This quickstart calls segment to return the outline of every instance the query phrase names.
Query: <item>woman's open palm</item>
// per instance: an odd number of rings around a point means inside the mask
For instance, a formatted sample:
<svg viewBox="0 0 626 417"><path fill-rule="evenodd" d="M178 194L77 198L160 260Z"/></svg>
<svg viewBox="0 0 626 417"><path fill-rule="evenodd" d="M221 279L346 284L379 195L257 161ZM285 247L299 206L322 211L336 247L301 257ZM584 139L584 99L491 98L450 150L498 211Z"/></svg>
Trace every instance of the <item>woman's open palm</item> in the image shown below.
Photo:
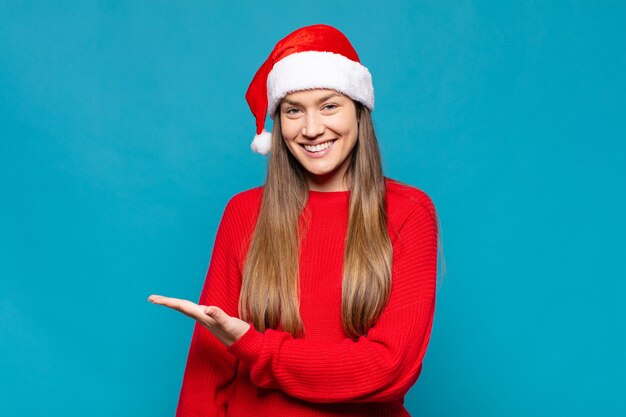
<svg viewBox="0 0 626 417"><path fill-rule="evenodd" d="M150 302L168 307L181 312L197 321L214 334L224 345L229 346L240 338L250 327L248 323L235 317L228 316L221 308L214 306L209 306L199 305L187 300L157 295L151 295L148 299Z"/></svg>

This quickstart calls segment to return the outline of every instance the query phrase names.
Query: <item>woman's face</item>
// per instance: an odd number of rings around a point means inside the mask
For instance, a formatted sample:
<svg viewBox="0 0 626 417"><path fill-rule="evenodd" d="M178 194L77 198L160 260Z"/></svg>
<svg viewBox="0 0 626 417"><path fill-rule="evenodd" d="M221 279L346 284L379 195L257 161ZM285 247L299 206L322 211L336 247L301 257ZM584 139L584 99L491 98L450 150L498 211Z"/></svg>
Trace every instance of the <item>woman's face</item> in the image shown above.
<svg viewBox="0 0 626 417"><path fill-rule="evenodd" d="M343 176L349 164L350 156L356 142L358 134L358 127L355 104L352 99L334 90L326 89L315 89L295 92L288 94L281 102L279 107L282 133L287 146L292 154L296 158L309 174L309 186L311 190L329 191L347 190L347 185L343 181Z"/></svg>

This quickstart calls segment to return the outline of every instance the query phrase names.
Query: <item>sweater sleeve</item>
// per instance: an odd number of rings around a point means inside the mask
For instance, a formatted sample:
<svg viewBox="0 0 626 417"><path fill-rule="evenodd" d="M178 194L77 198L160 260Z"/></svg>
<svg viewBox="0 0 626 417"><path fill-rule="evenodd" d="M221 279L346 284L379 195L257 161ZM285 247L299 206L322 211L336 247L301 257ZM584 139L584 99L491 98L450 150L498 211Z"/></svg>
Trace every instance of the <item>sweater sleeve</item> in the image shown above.
<svg viewBox="0 0 626 417"><path fill-rule="evenodd" d="M384 402L403 398L419 377L432 328L435 304L437 252L437 226L433 203L427 198L425 203L421 202L414 206L399 229L397 238L393 244L392 289L390 300L376 323L368 332L354 341L348 338L333 344L294 338L287 332L269 329L262 333L252 327L239 339L226 349L250 366L250 380L259 387L279 389L291 396L311 402L325 403L338 402Z"/></svg>
<svg viewBox="0 0 626 417"><path fill-rule="evenodd" d="M237 360L234 356L226 351L226 346L204 327L196 322L191 341L176 413L176 417L225 416L233 380L236 376ZM232 249L234 233L236 225L233 216L232 199L225 209L217 231L210 263L199 301L200 305L216 305L223 309L227 314L237 316L237 296L234 292L235 283L239 273L235 253Z"/></svg>

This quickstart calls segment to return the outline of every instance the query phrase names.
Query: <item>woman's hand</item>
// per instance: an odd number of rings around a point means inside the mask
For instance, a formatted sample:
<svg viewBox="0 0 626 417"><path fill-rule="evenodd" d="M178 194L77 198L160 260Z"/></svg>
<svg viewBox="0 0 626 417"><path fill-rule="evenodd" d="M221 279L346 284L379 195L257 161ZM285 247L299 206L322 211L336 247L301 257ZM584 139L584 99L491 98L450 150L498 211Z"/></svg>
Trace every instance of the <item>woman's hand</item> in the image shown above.
<svg viewBox="0 0 626 417"><path fill-rule="evenodd" d="M223 310L216 306L207 306L199 305L187 300L156 295L151 295L148 299L151 303L162 305L177 310L190 317L196 320L215 335L224 345L229 346L240 338L250 327L248 323L237 318L227 315Z"/></svg>

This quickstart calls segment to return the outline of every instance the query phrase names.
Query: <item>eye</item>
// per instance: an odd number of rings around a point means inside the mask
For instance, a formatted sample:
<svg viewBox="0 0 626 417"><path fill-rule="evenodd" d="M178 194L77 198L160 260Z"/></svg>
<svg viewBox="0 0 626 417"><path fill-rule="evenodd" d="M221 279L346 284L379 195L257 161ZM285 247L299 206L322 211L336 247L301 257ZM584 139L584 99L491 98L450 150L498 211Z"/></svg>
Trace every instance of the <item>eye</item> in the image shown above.
<svg viewBox="0 0 626 417"><path fill-rule="evenodd" d="M295 108L289 108L285 110L285 113L292 115L296 113L291 112L293 111L291 110L295 111L299 111L299 109Z"/></svg>
<svg viewBox="0 0 626 417"><path fill-rule="evenodd" d="M328 104L326 105L322 108L327 108L331 110L332 110L338 106L334 104Z"/></svg>

